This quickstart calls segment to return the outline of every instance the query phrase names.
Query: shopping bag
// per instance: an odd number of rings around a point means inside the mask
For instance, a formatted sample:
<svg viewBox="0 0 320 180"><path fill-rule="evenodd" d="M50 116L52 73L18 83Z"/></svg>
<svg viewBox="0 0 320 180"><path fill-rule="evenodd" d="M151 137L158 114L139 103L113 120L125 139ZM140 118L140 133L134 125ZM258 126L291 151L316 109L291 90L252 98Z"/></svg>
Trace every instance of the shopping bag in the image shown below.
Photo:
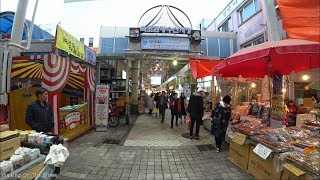
<svg viewBox="0 0 320 180"><path fill-rule="evenodd" d="M152 113L154 114L158 113L158 108L157 110L156 106L154 106L153 109Z"/></svg>
<svg viewBox="0 0 320 180"><path fill-rule="evenodd" d="M186 117L186 125L188 130L190 130L191 122L190 116L188 114Z"/></svg>

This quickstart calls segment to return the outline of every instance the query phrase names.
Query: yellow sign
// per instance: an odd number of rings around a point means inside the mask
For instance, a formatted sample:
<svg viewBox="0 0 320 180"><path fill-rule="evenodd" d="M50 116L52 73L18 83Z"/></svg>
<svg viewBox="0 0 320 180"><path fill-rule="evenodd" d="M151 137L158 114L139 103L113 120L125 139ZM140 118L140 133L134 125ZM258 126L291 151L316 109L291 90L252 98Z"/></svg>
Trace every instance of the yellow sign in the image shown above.
<svg viewBox="0 0 320 180"><path fill-rule="evenodd" d="M284 164L283 166L297 176L301 176L302 175L306 173L303 171L291 164L286 164L288 163Z"/></svg>
<svg viewBox="0 0 320 180"><path fill-rule="evenodd" d="M65 51L83 60L85 60L85 53L84 44L74 37L67 32L59 26L57 26L56 41L56 46L57 48Z"/></svg>
<svg viewBox="0 0 320 180"><path fill-rule="evenodd" d="M240 145L243 145L245 142L247 136L243 134L237 132L233 134L235 135L234 136L232 140L232 141Z"/></svg>

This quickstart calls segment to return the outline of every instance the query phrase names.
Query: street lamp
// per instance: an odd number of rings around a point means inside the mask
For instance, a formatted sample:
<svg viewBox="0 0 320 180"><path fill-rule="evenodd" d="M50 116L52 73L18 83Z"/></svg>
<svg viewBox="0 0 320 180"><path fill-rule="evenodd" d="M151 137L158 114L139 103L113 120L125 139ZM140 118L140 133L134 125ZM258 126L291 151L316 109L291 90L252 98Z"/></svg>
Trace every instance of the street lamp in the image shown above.
<svg viewBox="0 0 320 180"><path fill-rule="evenodd" d="M178 64L177 60L174 60L172 64L175 66Z"/></svg>

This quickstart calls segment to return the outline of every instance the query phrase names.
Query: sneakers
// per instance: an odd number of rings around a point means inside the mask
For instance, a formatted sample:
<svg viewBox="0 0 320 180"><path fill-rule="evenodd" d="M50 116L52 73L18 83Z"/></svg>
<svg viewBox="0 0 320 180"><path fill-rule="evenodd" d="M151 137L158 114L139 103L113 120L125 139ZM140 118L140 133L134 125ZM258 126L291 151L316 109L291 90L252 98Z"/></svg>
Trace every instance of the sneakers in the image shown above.
<svg viewBox="0 0 320 180"><path fill-rule="evenodd" d="M193 138L194 137L190 136L189 139L192 140Z"/></svg>
<svg viewBox="0 0 320 180"><path fill-rule="evenodd" d="M199 136L197 136L196 135L195 140L199 140Z"/></svg>
<svg viewBox="0 0 320 180"><path fill-rule="evenodd" d="M169 128L172 129L174 127L172 126Z"/></svg>
<svg viewBox="0 0 320 180"><path fill-rule="evenodd" d="M220 148L217 147L216 152L221 152Z"/></svg>

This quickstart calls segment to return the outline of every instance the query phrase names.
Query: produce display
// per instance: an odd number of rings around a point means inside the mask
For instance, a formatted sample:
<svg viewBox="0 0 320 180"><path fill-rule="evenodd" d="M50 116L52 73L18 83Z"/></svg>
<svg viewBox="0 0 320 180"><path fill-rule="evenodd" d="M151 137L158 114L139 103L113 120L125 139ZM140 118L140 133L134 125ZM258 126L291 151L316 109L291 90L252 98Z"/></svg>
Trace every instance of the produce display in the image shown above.
<svg viewBox="0 0 320 180"><path fill-rule="evenodd" d="M318 116L307 115L303 118L299 127L296 126L279 128L274 129L268 126L268 124L270 117L270 104L264 104L252 103L248 109L248 113L245 111L243 106L238 107L233 110L232 115L233 120L229 123L228 132L229 137L232 138L235 132L237 132L246 135L250 142L255 145L259 143L272 150L274 157L273 162L279 162L275 166L280 172L284 162L288 162L306 172L312 176L320 176L320 156L319 152L320 148L320 122Z"/></svg>
<svg viewBox="0 0 320 180"><path fill-rule="evenodd" d="M3 177L17 169L20 168L31 161L35 160L36 159L40 156L40 150L38 149L34 149L22 147L19 147L15 152L10 158L9 160L0 162L0 171L1 177Z"/></svg>
<svg viewBox="0 0 320 180"><path fill-rule="evenodd" d="M250 139L256 143L260 143L269 148L274 152L276 153L280 153L292 151L294 150L294 148L293 146L288 144L284 142L278 141L276 141L272 139L267 135L254 135L256 136L251 136Z"/></svg>
<svg viewBox="0 0 320 180"><path fill-rule="evenodd" d="M296 151L295 151L288 153L286 157L287 161L296 165L302 170L310 174L312 174L316 176L319 176L320 174L320 156L319 152L315 151L314 153L304 154L300 152Z"/></svg>

